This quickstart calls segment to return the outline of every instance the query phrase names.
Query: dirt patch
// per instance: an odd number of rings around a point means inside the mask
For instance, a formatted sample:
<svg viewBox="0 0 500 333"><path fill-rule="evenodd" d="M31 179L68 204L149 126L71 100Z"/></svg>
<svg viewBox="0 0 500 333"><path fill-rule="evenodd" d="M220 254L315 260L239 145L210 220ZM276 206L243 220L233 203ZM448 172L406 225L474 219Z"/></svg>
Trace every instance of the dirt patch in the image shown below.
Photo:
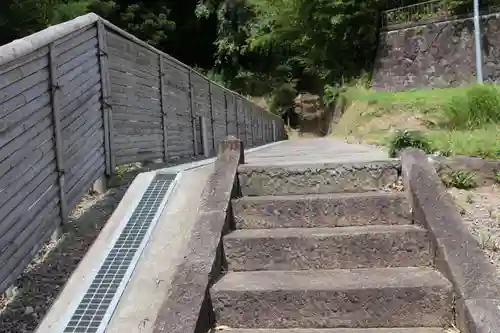
<svg viewBox="0 0 500 333"><path fill-rule="evenodd" d="M145 165L137 164L120 167L118 175L109 181L112 187L104 194L89 193L81 201L71 214L70 223L64 226L60 237L45 244L34 259L16 281L17 295L10 300L4 295L0 297L0 332L19 333L33 332L41 321L73 272L99 234L137 174L155 169L167 167L194 160L191 159L168 164L155 164Z"/></svg>
<svg viewBox="0 0 500 333"><path fill-rule="evenodd" d="M288 127L287 125L286 130L287 136L289 140L297 139L312 138L317 138L322 136L314 131L307 132L309 131L305 131L300 127L296 128Z"/></svg>
<svg viewBox="0 0 500 333"><path fill-rule="evenodd" d="M402 176L398 176L397 180L390 184L386 185L381 188L381 191L386 192L404 192L404 182Z"/></svg>
<svg viewBox="0 0 500 333"><path fill-rule="evenodd" d="M442 177L451 172L454 171L464 170L470 172L473 176L475 183L479 186L488 186L497 184L500 180L499 176L500 174L500 161L496 160L488 160L475 157L461 156L452 158L440 157L432 157L435 161L434 165L439 176Z"/></svg>
<svg viewBox="0 0 500 333"><path fill-rule="evenodd" d="M347 108L337 124L333 125L333 134L334 136L343 138L349 142L354 143L366 143L370 144L379 143L390 136L395 130L405 128L415 130L426 130L433 124L427 118L419 114L413 110L407 112L403 111L389 111L385 110L381 111L376 105L370 105L370 103L365 101L353 101Z"/></svg>
<svg viewBox="0 0 500 333"><path fill-rule="evenodd" d="M496 184L494 185L484 186L469 190L461 190L454 188L448 190L458 205L463 219L473 236L477 239L489 261L494 264L500 275L500 186Z"/></svg>
<svg viewBox="0 0 500 333"><path fill-rule="evenodd" d="M448 191L454 199L459 209L464 222L468 227L471 233L478 242L489 260L496 267L500 278L500 178L496 175L500 169L500 161L464 156L459 156L454 158L440 157L434 157L434 166L441 179L445 179L455 172L465 172L473 178L474 188L468 189L449 188ZM463 185L465 183L456 178L456 182Z"/></svg>

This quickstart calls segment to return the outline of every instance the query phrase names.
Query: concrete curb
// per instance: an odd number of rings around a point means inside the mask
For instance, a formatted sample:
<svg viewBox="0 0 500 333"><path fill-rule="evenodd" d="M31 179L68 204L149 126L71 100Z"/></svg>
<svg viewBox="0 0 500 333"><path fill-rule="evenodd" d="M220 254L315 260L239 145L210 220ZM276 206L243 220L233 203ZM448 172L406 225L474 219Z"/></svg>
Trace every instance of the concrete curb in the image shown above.
<svg viewBox="0 0 500 333"><path fill-rule="evenodd" d="M206 332L214 325L214 318L208 290L218 278L225 264L222 252L221 241L224 232L231 223L230 199L235 195L236 173L241 157L242 143L234 137L230 137L219 144L219 155L215 162L214 172L210 177L202 195L200 213L189 237L188 246L188 251L182 262L177 268L171 283L172 287L165 298L154 324L153 333L161 333Z"/></svg>
<svg viewBox="0 0 500 333"><path fill-rule="evenodd" d="M486 259L478 243L472 236L465 225L452 198L447 192L436 171L423 152L415 149L407 149L401 154L403 176L411 204L414 221L428 228L431 234L435 255L435 265L453 284L456 295L455 312L455 321L461 332L476 333L487 333L500 332L500 285L495 269Z"/></svg>

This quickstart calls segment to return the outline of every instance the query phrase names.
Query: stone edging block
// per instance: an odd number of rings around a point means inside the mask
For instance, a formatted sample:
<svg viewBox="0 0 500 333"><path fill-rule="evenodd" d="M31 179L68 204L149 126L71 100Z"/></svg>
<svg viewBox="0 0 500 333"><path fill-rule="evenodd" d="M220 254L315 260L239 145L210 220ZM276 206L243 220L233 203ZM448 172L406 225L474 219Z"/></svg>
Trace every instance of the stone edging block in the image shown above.
<svg viewBox="0 0 500 333"><path fill-rule="evenodd" d="M403 176L412 209L414 221L419 224L423 225L429 229L435 252L435 265L453 284L456 295L456 322L462 332L475 333L487 333L500 332L500 283L494 267L487 260L478 243L469 232L461 217L453 199L446 190L429 159L421 150L407 149L401 155Z"/></svg>
<svg viewBox="0 0 500 333"><path fill-rule="evenodd" d="M243 160L241 141L233 137L229 137L220 144L219 155L215 162L214 171L210 177L202 195L202 199L198 218L189 237L187 253L182 262L177 268L171 284L172 286L163 303L154 324L154 333L191 333L207 331L213 323L210 300L208 296L208 290L213 282L217 279L224 265L221 244L223 232L231 222L230 206L230 201L234 193L236 174L239 162Z"/></svg>

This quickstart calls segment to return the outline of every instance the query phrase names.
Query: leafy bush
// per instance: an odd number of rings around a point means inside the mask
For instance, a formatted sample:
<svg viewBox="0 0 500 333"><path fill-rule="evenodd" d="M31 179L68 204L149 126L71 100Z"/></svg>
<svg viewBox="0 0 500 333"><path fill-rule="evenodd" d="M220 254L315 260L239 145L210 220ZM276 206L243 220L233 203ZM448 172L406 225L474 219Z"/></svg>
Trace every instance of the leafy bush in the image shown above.
<svg viewBox="0 0 500 333"><path fill-rule="evenodd" d="M295 88L293 84L285 83L273 91L272 97L271 108L272 111L277 114L283 114L290 109L294 107L294 100L297 94L297 90Z"/></svg>
<svg viewBox="0 0 500 333"><path fill-rule="evenodd" d="M494 178L496 183L500 184L500 171L495 171L494 174Z"/></svg>
<svg viewBox="0 0 500 333"><path fill-rule="evenodd" d="M443 175L442 178L443 183L448 187L454 187L460 189L469 189L473 188L477 186L475 179L475 173L465 170L456 170Z"/></svg>
<svg viewBox="0 0 500 333"><path fill-rule="evenodd" d="M429 141L418 131L405 130L401 131L399 130L391 137L388 144L389 146L389 153L390 157L396 157L399 151L411 147L423 150L424 152L429 153L431 152L431 147Z"/></svg>
<svg viewBox="0 0 500 333"><path fill-rule="evenodd" d="M335 86L331 85L325 85L324 88L323 94L323 98L322 102L327 106L330 106L334 104L337 98L341 92L341 89L336 84Z"/></svg>
<svg viewBox="0 0 500 333"><path fill-rule="evenodd" d="M451 100L444 108L444 112L447 119L446 125L453 129L473 129L478 128L484 125L493 123L496 124L500 123L500 91L496 86L490 85L473 85L468 89L464 95L453 96Z"/></svg>

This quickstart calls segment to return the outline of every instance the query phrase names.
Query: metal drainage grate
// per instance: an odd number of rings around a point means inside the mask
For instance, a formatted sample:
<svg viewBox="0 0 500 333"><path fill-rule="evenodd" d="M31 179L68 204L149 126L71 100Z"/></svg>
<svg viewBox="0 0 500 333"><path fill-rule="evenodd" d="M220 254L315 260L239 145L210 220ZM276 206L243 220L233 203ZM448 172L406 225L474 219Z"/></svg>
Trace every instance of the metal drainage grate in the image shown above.
<svg viewBox="0 0 500 333"><path fill-rule="evenodd" d="M89 287L81 299L62 332L67 333L100 333L104 331L127 283L148 240L149 236L165 205L177 174L158 174L149 185L104 261Z"/></svg>

